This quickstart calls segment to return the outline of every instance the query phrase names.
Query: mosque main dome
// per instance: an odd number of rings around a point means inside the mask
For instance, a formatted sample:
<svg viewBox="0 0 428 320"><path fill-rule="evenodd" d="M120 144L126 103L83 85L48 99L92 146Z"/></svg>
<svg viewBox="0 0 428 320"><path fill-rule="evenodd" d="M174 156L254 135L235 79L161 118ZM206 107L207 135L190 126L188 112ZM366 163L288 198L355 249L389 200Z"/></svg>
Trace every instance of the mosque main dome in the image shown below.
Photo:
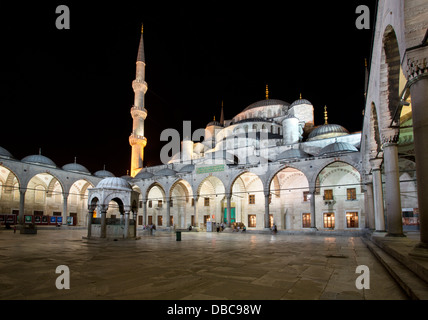
<svg viewBox="0 0 428 320"><path fill-rule="evenodd" d="M342 136L347 135L349 135L349 131L342 126L335 124L326 124L316 128L310 133L308 137L308 141L320 140L323 139Z"/></svg>

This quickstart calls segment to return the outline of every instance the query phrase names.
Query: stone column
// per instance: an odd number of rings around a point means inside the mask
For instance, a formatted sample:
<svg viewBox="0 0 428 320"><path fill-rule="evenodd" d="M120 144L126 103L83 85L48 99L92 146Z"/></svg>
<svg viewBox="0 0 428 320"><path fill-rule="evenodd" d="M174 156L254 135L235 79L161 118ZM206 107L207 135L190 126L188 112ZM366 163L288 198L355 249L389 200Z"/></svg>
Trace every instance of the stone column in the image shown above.
<svg viewBox="0 0 428 320"><path fill-rule="evenodd" d="M107 208L105 206L101 206L101 225L100 238L106 238L106 227L107 229L106 222L106 218Z"/></svg>
<svg viewBox="0 0 428 320"><path fill-rule="evenodd" d="M147 225L147 199L146 199L142 201L143 207L143 225Z"/></svg>
<svg viewBox="0 0 428 320"><path fill-rule="evenodd" d="M367 223L369 229L374 230L375 228L375 216L374 212L373 191L373 184L371 183L367 183L366 186L365 200L366 206L366 215L368 220Z"/></svg>
<svg viewBox="0 0 428 320"><path fill-rule="evenodd" d="M170 223L170 205L171 199L169 196L166 200L166 206L167 204L166 213L166 227L170 227L171 226Z"/></svg>
<svg viewBox="0 0 428 320"><path fill-rule="evenodd" d="M89 209L88 214L87 233L87 238L90 238L91 236L92 220L93 213L93 209L91 209L93 208Z"/></svg>
<svg viewBox="0 0 428 320"><path fill-rule="evenodd" d="M315 188L309 190L310 198L310 204L311 222L311 229L317 230L316 225L316 216L315 197Z"/></svg>
<svg viewBox="0 0 428 320"><path fill-rule="evenodd" d="M198 214L197 206L198 198L196 195L194 197L193 195L194 203L194 216L195 226L198 227L199 227Z"/></svg>
<svg viewBox="0 0 428 320"><path fill-rule="evenodd" d="M67 222L67 217L68 203L68 199L69 193L63 193L63 210L62 214L63 218L63 224L66 224Z"/></svg>
<svg viewBox="0 0 428 320"><path fill-rule="evenodd" d="M381 166L383 159L371 159L370 162L372 169L373 195L374 210L375 226L375 230L379 232L385 232L385 225L384 206L383 191L381 171Z"/></svg>
<svg viewBox="0 0 428 320"><path fill-rule="evenodd" d="M128 238L129 230L129 216L130 212L129 211L125 211L125 222L124 231L124 235L123 235L126 240Z"/></svg>
<svg viewBox="0 0 428 320"><path fill-rule="evenodd" d="M26 189L24 188L19 188L20 197L19 210L19 223L22 224L24 223L24 215L25 201L25 197Z"/></svg>
<svg viewBox="0 0 428 320"><path fill-rule="evenodd" d="M230 194L226 194L227 202L227 227L231 227L231 199L232 195Z"/></svg>
<svg viewBox="0 0 428 320"><path fill-rule="evenodd" d="M392 236L397 237L404 236L402 224L402 216L401 199L399 179L398 154L398 134L394 135L389 134L383 137L383 143L382 148L384 152L385 187L385 198L387 217L387 236Z"/></svg>
<svg viewBox="0 0 428 320"><path fill-rule="evenodd" d="M270 192L265 192L264 197L265 195L265 208L264 223L264 227L265 229L269 229L270 228L269 223L269 214L270 210L269 201L269 196Z"/></svg>
<svg viewBox="0 0 428 320"><path fill-rule="evenodd" d="M428 73L426 72L412 80L413 83L410 88L411 92L414 138L414 144L416 167L416 169L419 215L420 221L420 243L417 247L428 249L428 198L425 191L428 190Z"/></svg>

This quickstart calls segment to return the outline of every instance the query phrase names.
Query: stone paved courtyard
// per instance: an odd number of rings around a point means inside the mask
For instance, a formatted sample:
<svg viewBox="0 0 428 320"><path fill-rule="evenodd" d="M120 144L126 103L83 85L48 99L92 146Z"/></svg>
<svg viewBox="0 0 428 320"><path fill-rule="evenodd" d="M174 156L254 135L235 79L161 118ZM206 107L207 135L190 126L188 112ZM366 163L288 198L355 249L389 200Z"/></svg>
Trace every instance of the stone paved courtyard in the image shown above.
<svg viewBox="0 0 428 320"><path fill-rule="evenodd" d="M395 282L358 237L302 235L278 235L242 233L209 233L201 232L183 233L181 242L176 241L175 234L158 231L154 236L141 233L141 239L129 241L90 241L81 239L86 234L86 230L39 230L37 235L25 235L8 230L0 230L0 299L70 299L74 300L101 299L152 300L220 300L224 299L241 300L299 300L303 299L328 300L341 299L362 300L402 300L407 299ZM359 275L354 272L359 264L370 267L370 290L356 290L355 281ZM55 272L58 265L67 265L70 270L70 290L58 290L54 284L58 276Z"/></svg>

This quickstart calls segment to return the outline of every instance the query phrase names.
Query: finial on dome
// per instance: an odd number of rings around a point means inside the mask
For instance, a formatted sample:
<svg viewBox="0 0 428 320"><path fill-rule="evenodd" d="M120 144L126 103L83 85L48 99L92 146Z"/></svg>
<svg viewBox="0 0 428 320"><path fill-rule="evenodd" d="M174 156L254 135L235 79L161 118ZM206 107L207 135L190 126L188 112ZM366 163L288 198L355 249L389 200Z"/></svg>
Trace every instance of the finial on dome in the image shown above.
<svg viewBox="0 0 428 320"><path fill-rule="evenodd" d="M266 100L269 100L269 89L267 84L266 87Z"/></svg>
<svg viewBox="0 0 428 320"><path fill-rule="evenodd" d="M215 116L213 117L213 121L216 121Z"/></svg>
<svg viewBox="0 0 428 320"><path fill-rule="evenodd" d="M329 124L328 123L328 116L327 107L326 105L324 109L325 111L324 110L325 125Z"/></svg>
<svg viewBox="0 0 428 320"><path fill-rule="evenodd" d="M300 100L302 100L302 94L300 92Z"/></svg>
<svg viewBox="0 0 428 320"><path fill-rule="evenodd" d="M143 22L141 25L141 34L143 34Z"/></svg>
<svg viewBox="0 0 428 320"><path fill-rule="evenodd" d="M77 161L77 157L74 157L74 162L76 165Z"/></svg>

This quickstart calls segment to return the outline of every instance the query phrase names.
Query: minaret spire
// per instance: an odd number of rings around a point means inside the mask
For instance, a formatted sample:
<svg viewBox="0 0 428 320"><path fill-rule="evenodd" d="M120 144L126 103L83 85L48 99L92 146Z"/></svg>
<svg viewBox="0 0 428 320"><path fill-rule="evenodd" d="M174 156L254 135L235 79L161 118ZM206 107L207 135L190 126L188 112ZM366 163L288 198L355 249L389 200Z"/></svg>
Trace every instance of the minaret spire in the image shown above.
<svg viewBox="0 0 428 320"><path fill-rule="evenodd" d="M224 104L222 100L221 110L220 123L223 127L224 125L224 115L223 106Z"/></svg>
<svg viewBox="0 0 428 320"><path fill-rule="evenodd" d="M328 117L327 106L325 106L324 111L325 126L326 125L328 125Z"/></svg>
<svg viewBox="0 0 428 320"><path fill-rule="evenodd" d="M133 107L131 109L131 113L133 120L133 125L132 132L129 138L129 141L132 148L131 163L131 176L134 177L143 168L144 148L147 144L147 140L144 136L144 121L147 116L147 111L145 108L145 94L148 88L147 84L145 81L145 65L146 67L144 51L143 28L142 26L136 66L136 78L133 82L132 85L135 95Z"/></svg>

